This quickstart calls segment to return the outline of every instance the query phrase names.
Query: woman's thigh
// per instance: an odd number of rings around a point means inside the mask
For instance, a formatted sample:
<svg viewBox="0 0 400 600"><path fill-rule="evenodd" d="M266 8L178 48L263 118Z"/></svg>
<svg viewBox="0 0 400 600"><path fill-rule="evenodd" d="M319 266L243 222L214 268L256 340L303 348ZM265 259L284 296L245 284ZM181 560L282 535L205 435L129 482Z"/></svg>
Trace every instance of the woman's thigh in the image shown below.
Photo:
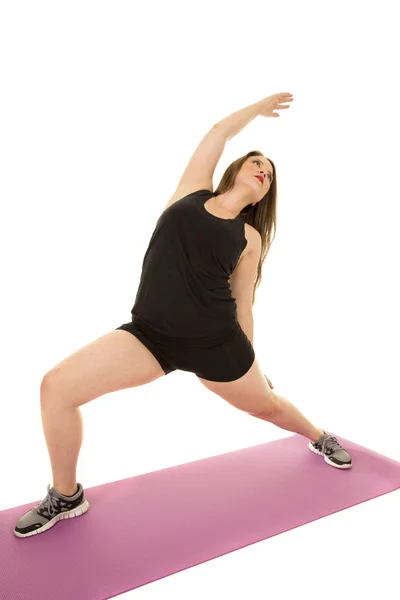
<svg viewBox="0 0 400 600"><path fill-rule="evenodd" d="M153 381L166 374L155 357L137 337L130 332L119 329L106 334L78 350L54 366L43 378L41 386L41 401L56 402L75 407L83 405L94 399L109 393L128 388L139 386Z"/></svg>

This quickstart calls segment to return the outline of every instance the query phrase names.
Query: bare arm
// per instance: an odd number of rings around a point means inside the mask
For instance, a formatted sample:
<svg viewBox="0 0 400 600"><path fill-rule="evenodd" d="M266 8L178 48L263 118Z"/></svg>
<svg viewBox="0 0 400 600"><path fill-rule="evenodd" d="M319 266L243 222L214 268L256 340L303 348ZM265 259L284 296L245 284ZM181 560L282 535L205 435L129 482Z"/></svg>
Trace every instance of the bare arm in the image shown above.
<svg viewBox="0 0 400 600"><path fill-rule="evenodd" d="M209 132L204 136L190 160L177 187L196 184L200 181L209 182L212 178L214 172L218 162L224 150L226 142L238 133L260 113L262 105L258 102L233 113L215 124Z"/></svg>
<svg viewBox="0 0 400 600"><path fill-rule="evenodd" d="M167 208L185 195L200 189L208 189L212 192L213 184L212 179L215 170L224 150L226 142L238 133L257 116L262 114L263 107L262 100L235 112L218 122L208 131L199 144L189 161L183 173L175 191L165 208Z"/></svg>
<svg viewBox="0 0 400 600"><path fill-rule="evenodd" d="M236 300L238 320L243 315L252 314L252 303L254 286L261 254L262 244L261 237L258 231L252 227L249 227L248 232L249 240L248 251L239 261L229 280L232 295Z"/></svg>
<svg viewBox="0 0 400 600"><path fill-rule="evenodd" d="M235 112L218 122L215 126L224 131L226 139L227 140L231 139L260 114L261 109L259 101Z"/></svg>
<svg viewBox="0 0 400 600"><path fill-rule="evenodd" d="M218 123L217 126L223 129L225 132L227 141L232 138L257 116L270 117L278 117L281 115L273 111L289 108L290 104L282 104L285 102L292 102L293 98L293 95L285 92L272 95L233 113Z"/></svg>

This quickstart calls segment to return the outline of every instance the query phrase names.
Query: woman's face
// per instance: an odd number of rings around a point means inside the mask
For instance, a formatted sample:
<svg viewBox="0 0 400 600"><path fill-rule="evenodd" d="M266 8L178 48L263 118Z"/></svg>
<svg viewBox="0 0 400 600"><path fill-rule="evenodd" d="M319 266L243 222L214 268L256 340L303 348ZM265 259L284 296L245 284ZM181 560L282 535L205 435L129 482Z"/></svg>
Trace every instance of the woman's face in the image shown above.
<svg viewBox="0 0 400 600"><path fill-rule="evenodd" d="M260 200L266 195L270 188L273 176L273 168L270 162L263 156L253 156L248 158L241 168L236 179L240 181L240 183L245 183L250 184L253 188L259 192L258 196Z"/></svg>

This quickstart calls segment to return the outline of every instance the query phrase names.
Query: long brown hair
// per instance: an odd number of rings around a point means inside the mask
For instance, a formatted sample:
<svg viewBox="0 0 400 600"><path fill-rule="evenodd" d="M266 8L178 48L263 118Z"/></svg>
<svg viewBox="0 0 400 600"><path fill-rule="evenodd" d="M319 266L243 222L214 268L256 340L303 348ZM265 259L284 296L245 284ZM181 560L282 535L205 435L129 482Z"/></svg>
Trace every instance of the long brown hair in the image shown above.
<svg viewBox="0 0 400 600"><path fill-rule="evenodd" d="M250 204L241 211L241 215L245 215L245 221L256 229L262 237L261 254L257 270L257 274L253 291L252 306L254 305L255 299L255 293L262 280L262 267L276 234L277 214L277 187L276 170L275 165L272 160L268 158L273 168L273 177L267 194L254 207ZM231 163L224 173L220 182L214 193L216 196L229 191L233 188L236 177L242 166L250 156L262 156L266 158L262 152L256 150L248 153L244 156Z"/></svg>

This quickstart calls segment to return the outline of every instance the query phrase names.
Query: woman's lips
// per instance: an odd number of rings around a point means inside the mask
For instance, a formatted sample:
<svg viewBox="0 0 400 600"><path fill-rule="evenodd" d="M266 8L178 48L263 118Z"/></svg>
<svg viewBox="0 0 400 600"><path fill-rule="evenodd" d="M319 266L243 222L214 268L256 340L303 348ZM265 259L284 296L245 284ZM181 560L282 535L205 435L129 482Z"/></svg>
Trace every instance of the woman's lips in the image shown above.
<svg viewBox="0 0 400 600"><path fill-rule="evenodd" d="M257 176L255 177L261 181L261 183L263 183L263 180L261 176Z"/></svg>

